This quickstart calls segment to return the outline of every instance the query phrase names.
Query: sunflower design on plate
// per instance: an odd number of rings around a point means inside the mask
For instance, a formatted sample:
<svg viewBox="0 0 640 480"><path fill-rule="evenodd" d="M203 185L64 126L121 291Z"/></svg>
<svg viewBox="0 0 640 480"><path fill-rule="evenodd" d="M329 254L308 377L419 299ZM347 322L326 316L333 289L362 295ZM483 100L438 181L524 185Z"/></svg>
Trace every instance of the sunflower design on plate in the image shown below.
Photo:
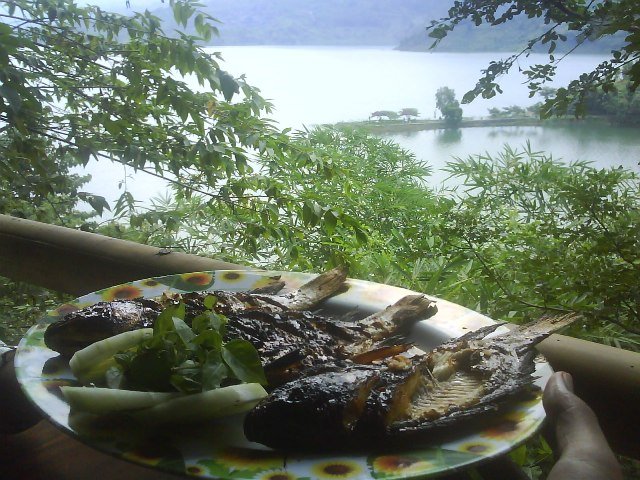
<svg viewBox="0 0 640 480"><path fill-rule="evenodd" d="M323 461L316 463L312 466L311 470L315 478L322 479L347 479L359 477L365 470L363 466L358 462L345 459L338 459L336 460Z"/></svg>
<svg viewBox="0 0 640 480"><path fill-rule="evenodd" d="M528 430L534 426L526 411L514 411L508 413L501 417L498 422L480 433L481 437L504 441L521 436Z"/></svg>
<svg viewBox="0 0 640 480"><path fill-rule="evenodd" d="M263 473L257 477L257 480L299 480L299 477L285 470L275 470L269 471Z"/></svg>
<svg viewBox="0 0 640 480"><path fill-rule="evenodd" d="M142 297L143 295L143 290L140 288L131 284L123 284L106 289L101 291L101 296L104 301L123 300L129 300Z"/></svg>
<svg viewBox="0 0 640 480"><path fill-rule="evenodd" d="M472 454L477 455L487 455L493 453L496 449L496 445L489 441L470 441L462 444L458 446L458 451Z"/></svg>
<svg viewBox="0 0 640 480"><path fill-rule="evenodd" d="M157 282L156 285L159 284L165 285L173 289L180 290L187 292L207 290L211 288L216 280L216 274L213 272L194 272L190 273L179 274L163 277L157 277L152 279L153 282Z"/></svg>
<svg viewBox="0 0 640 480"><path fill-rule="evenodd" d="M81 304L75 303L66 303L49 313L50 316L55 317L63 317L68 314L78 310L86 306Z"/></svg>
<svg viewBox="0 0 640 480"><path fill-rule="evenodd" d="M437 464L420 457L412 455L383 455L375 458L371 461L370 466L376 478L403 476L413 474L423 474L436 468Z"/></svg>

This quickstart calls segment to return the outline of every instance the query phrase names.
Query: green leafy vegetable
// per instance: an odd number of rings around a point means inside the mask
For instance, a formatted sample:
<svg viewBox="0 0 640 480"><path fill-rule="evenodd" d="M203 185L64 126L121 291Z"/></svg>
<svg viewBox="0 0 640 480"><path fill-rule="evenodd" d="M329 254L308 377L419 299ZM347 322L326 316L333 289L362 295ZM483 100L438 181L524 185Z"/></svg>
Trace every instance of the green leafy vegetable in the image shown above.
<svg viewBox="0 0 640 480"><path fill-rule="evenodd" d="M153 328L153 336L143 342L135 349L120 353L114 356L122 375L110 371L111 383L115 377L118 384L133 389L145 391L177 391L185 393L197 393L239 383L259 383L263 385L267 383L258 353L251 343L242 339L224 340L225 328L228 319L212 310L217 300L213 295L204 300L208 310L193 319L190 327L185 321L185 303L168 306L158 317Z"/></svg>
<svg viewBox="0 0 640 480"><path fill-rule="evenodd" d="M264 374L262 370L259 355L251 343L241 339L234 339L223 345L221 357L233 373L235 377L244 382L249 383L264 383Z"/></svg>

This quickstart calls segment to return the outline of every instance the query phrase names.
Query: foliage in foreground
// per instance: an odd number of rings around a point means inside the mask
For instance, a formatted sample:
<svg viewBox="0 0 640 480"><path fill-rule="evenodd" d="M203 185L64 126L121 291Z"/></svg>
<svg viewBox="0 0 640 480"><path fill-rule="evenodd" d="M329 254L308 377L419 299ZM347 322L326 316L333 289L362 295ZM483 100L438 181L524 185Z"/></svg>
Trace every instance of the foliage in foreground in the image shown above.
<svg viewBox="0 0 640 480"><path fill-rule="evenodd" d="M170 2L176 19L185 29L189 24L195 34L170 37L163 32L160 20L148 11L125 16L107 12L95 6L80 7L72 1L1 0L0 6L0 172L10 183L37 194L68 193L67 203L73 206L80 200L85 201L99 213L110 207L103 198L78 191L77 185L68 184L60 162L66 167L85 165L91 160L110 160L137 170L183 183L193 181L192 189L216 183L246 168L249 150L259 150L264 155L270 155L279 146L279 134L263 116L271 106L241 78L235 78L221 68L218 56L204 51L198 44L218 32L210 16L196 10L199 4L191 0L179 0ZM115 206L116 212L133 208L135 200L125 192Z"/></svg>
<svg viewBox="0 0 640 480"><path fill-rule="evenodd" d="M640 295L637 279L640 272L640 240L637 234L640 221L640 190L637 176L622 169L597 170L584 163L576 163L569 166L556 163L543 153L531 151L529 147L521 151L507 149L494 157L481 155L448 165L449 173L463 180L463 194L452 217L468 252L481 264L485 282L491 285L501 293L491 296L491 313L496 317L533 313L537 310L576 311L583 313L588 320L587 325L614 325L628 332L640 333L638 310ZM514 303L521 307L512 310Z"/></svg>

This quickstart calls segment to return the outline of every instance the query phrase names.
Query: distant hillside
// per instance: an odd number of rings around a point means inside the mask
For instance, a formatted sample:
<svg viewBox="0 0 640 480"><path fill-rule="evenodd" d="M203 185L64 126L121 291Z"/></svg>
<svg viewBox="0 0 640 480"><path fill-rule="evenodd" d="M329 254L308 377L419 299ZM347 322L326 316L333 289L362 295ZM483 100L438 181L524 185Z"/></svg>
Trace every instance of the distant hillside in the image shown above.
<svg viewBox="0 0 640 480"><path fill-rule="evenodd" d="M219 20L220 36L212 39L210 45L314 45L391 46L410 51L427 51L432 42L426 32L426 27L432 19L443 18L453 1L435 0L203 0L203 10ZM523 18L495 27L462 24L438 46L437 51L474 52L490 51L495 52L521 50L530 39L544 31L545 26L539 21ZM612 41L597 41L581 47L579 52L590 53L607 53L621 44L623 40L619 38ZM162 4L152 11L163 20L163 28L169 36L177 27L171 8L166 4ZM559 44L558 52L562 51L563 45ZM573 45L568 41L565 49Z"/></svg>
<svg viewBox="0 0 640 480"><path fill-rule="evenodd" d="M220 31L220 37L212 39L212 45L373 45L395 46L410 34L425 26L429 19L444 15L448 7L440 0L204 0L204 10L221 22L218 26ZM152 12L163 20L165 32L169 34L177 27L169 6L163 6Z"/></svg>
<svg viewBox="0 0 640 480"><path fill-rule="evenodd" d="M524 17L515 19L502 25L494 26L482 25L477 27L470 22L462 23L437 46L435 51L444 52L512 52L519 51L527 45L528 41L543 33L549 27L541 21ZM620 48L624 40L624 35L602 38L595 42L587 41L576 50L577 53L602 53L607 54L613 49ZM427 51L433 42L433 38L427 37L426 24L400 42L397 49L408 51ZM565 52L574 47L576 43L575 38L568 34L567 42L558 42L556 51L560 53ZM543 52L547 50L539 47L536 51Z"/></svg>

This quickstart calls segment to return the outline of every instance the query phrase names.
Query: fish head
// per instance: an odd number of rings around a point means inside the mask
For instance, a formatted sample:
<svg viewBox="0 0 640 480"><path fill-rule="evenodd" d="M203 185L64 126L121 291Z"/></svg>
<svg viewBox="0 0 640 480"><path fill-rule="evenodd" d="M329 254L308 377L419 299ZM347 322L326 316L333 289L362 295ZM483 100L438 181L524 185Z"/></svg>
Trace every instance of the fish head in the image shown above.
<svg viewBox="0 0 640 480"><path fill-rule="evenodd" d="M144 311L149 310L149 306L144 306L141 302L125 300L124 301L102 302L65 315L62 320L54 322L47 327L44 338L45 344L51 349L60 353L64 356L71 356L77 351L93 343L128 330L149 326L150 322L140 323Z"/></svg>

